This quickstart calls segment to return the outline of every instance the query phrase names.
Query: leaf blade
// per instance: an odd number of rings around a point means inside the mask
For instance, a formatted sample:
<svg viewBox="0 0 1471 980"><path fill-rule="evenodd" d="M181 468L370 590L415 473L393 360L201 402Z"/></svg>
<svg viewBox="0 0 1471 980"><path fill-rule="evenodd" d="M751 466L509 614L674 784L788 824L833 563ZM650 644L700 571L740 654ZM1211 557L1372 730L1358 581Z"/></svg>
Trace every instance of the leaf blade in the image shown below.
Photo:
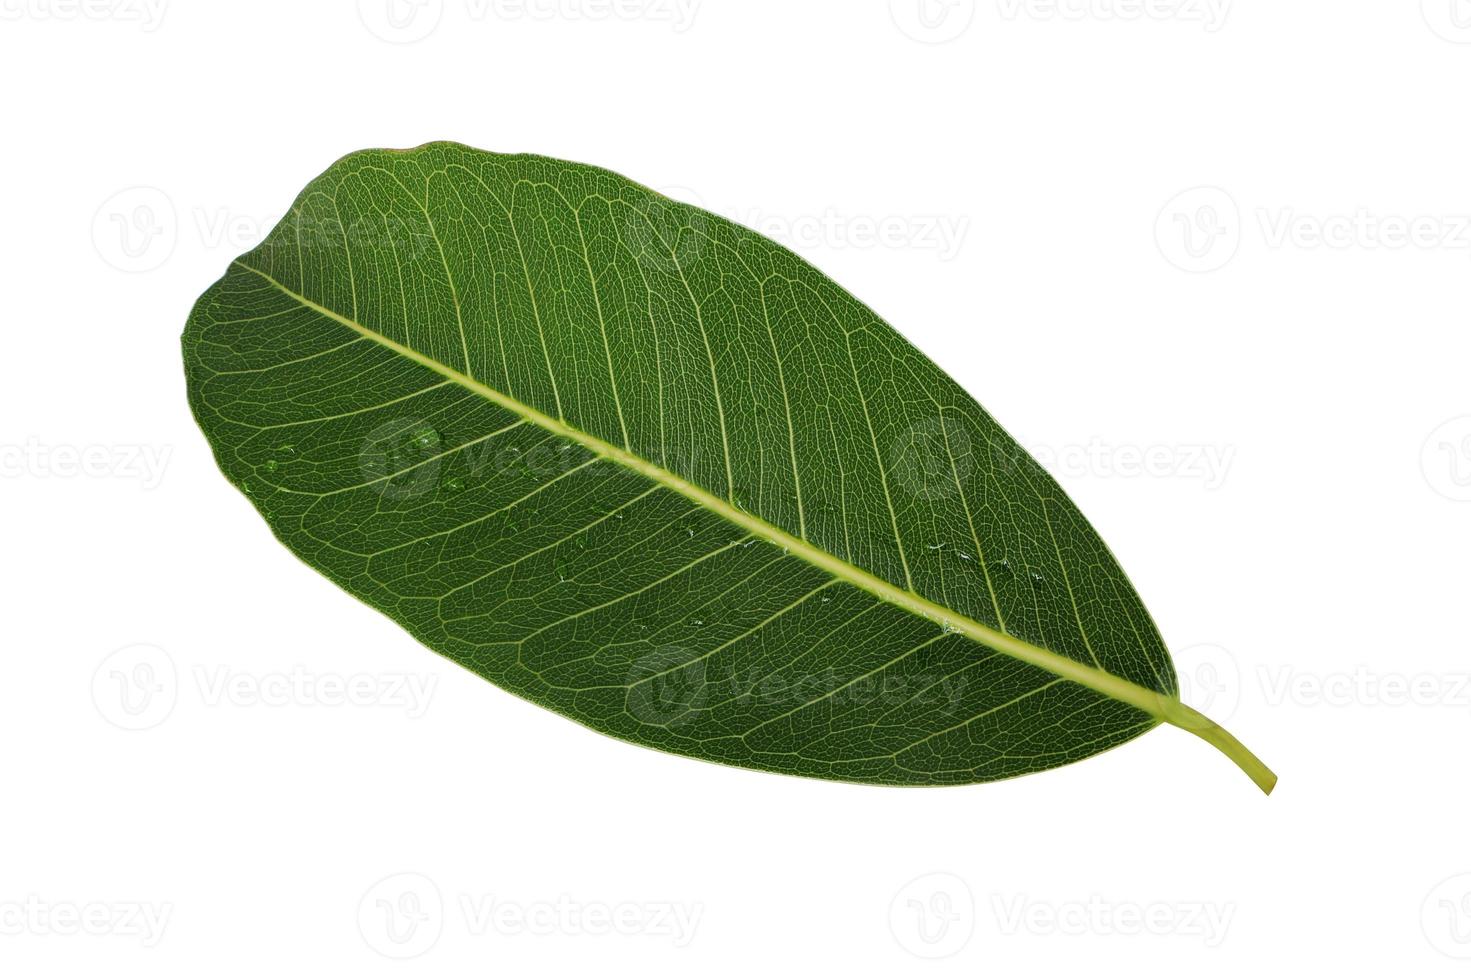
<svg viewBox="0 0 1471 980"><path fill-rule="evenodd" d="M1173 670L1151 621L1101 541L1051 481L964 392L837 286L779 245L595 168L436 144L412 152L368 151L345 158L305 190L289 218L202 297L184 335L192 404L227 474L269 496L267 519L288 547L435 648L515 692L610 734L689 755L779 771L874 782L970 782L1050 768L1119 744L1167 719L1175 690ZM515 590L490 554L526 567L568 561L566 537L545 542L519 524L490 541L480 531L545 492L556 524L606 529L630 516L641 520L638 560L629 540L595 566L551 586L545 567L529 573L537 598L486 604ZM534 453L548 434L571 453L544 489L492 468L497 484L476 483L468 516L423 474L462 463L476 446ZM438 445L444 428L454 446L366 484L346 482L340 455L357 437L365 446L409 408ZM261 396L272 391L317 414L280 422L311 452L312 467L259 458L249 419L276 418ZM902 376L879 371L888 352L937 412L916 416L868 393ZM912 567L912 554L933 530L975 545ZM813 439L832 438L839 490L824 468L800 465ZM846 365L861 413L824 399ZM718 539L698 555L667 539L671 514L691 540ZM719 626L685 610L715 587ZM601 646L568 624L587 616L614 640ZM804 347L792 338L801 331L844 340L845 366L831 342ZM348 213L394 217L349 235ZM290 359L257 352L259 323L272 324L266 352L284 347ZM772 676L807 687L809 695L770 692ZM292 496L327 493L336 501L327 509ZM349 547L373 542L394 544L366 556ZM1003 580L1013 553L1028 573ZM537 620L581 604L571 620ZM241 382L242 359L264 374ZM531 185L537 211L516 198ZM407 475L410 493L385 493ZM992 473L976 469L980 442ZM967 488L993 506L971 508ZM879 431L894 439L887 461ZM783 356L801 368L789 381ZM441 523L431 536L404 536Z"/></svg>

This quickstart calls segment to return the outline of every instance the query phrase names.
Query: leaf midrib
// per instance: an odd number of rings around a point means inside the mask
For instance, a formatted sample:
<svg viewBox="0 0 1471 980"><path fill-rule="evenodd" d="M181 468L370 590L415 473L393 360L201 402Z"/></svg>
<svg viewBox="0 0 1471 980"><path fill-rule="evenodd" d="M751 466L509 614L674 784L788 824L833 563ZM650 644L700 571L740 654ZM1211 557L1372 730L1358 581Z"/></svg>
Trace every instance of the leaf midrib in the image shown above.
<svg viewBox="0 0 1471 980"><path fill-rule="evenodd" d="M265 272L236 259L233 264L256 275L295 302L420 365L548 431L575 442L597 456L615 461L801 558L813 566L880 599L986 646L1142 711L1159 721L1181 724L1179 699L1139 685L1096 667L1092 667L989 626L913 592L897 586L733 505L691 482L638 455L548 415L460 371L404 345L291 289Z"/></svg>

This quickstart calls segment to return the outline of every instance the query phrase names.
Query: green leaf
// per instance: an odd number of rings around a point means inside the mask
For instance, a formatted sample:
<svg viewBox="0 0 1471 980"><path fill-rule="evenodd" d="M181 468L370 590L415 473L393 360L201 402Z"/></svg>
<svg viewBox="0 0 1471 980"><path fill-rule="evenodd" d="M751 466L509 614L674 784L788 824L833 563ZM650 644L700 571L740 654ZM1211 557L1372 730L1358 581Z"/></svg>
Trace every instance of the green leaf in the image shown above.
<svg viewBox="0 0 1471 980"><path fill-rule="evenodd" d="M968 783L1016 776L1087 758L1169 721L1216 743L1269 792L1275 777L1228 734L1179 702L1173 666L1152 620L1105 545L1055 483L966 392L861 303L794 254L749 230L592 166L437 143L409 151L369 150L346 156L309 185L262 245L239 258L197 302L182 338L190 402L222 468L296 555L437 651L512 692L617 738L701 759L784 773L888 785Z"/></svg>

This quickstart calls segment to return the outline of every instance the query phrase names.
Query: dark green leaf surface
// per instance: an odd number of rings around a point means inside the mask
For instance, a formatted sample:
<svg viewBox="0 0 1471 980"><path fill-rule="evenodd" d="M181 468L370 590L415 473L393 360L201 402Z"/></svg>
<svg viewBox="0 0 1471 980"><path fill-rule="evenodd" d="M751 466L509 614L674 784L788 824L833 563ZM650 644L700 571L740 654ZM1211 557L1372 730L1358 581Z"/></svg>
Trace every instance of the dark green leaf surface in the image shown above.
<svg viewBox="0 0 1471 980"><path fill-rule="evenodd" d="M969 783L1045 770L1110 749L1165 720L1178 722L1174 669L1149 615L1104 544L1058 487L968 394L867 308L799 257L753 232L591 166L435 143L412 151L365 151L345 157L309 185L263 245L238 259L195 305L183 339L190 402L225 474L246 493L292 552L433 648L508 690L618 738L726 764L826 778L892 784Z"/></svg>

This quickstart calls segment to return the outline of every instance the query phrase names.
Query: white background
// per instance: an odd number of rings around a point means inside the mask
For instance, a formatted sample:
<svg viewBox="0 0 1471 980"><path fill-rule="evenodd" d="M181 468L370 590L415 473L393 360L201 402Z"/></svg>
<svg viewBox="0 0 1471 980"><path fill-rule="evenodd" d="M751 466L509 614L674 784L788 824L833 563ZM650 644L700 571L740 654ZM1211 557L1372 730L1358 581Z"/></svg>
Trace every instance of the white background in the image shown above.
<svg viewBox="0 0 1471 980"><path fill-rule="evenodd" d="M1047 976L1227 978L1304 968L1463 977L1471 954L1468 589L1471 584L1470 184L1471 5L1462 0L1288 3L1201 0L883 0L813 3L743 0L437 0L304 3L297 0L0 0L5 355L0 356L4 795L0 815L0 973L7 977L444 977ZM863 788L716 767L614 742L515 698L434 655L292 557L217 470L186 408L177 339L193 299L272 224L303 185L345 151L437 139L598 163L790 242L951 372L1056 473L1122 560L1174 650L1189 701L1225 722L1282 775L1270 800L1206 744L1167 728L1084 764L999 784L942 790Z"/></svg>

